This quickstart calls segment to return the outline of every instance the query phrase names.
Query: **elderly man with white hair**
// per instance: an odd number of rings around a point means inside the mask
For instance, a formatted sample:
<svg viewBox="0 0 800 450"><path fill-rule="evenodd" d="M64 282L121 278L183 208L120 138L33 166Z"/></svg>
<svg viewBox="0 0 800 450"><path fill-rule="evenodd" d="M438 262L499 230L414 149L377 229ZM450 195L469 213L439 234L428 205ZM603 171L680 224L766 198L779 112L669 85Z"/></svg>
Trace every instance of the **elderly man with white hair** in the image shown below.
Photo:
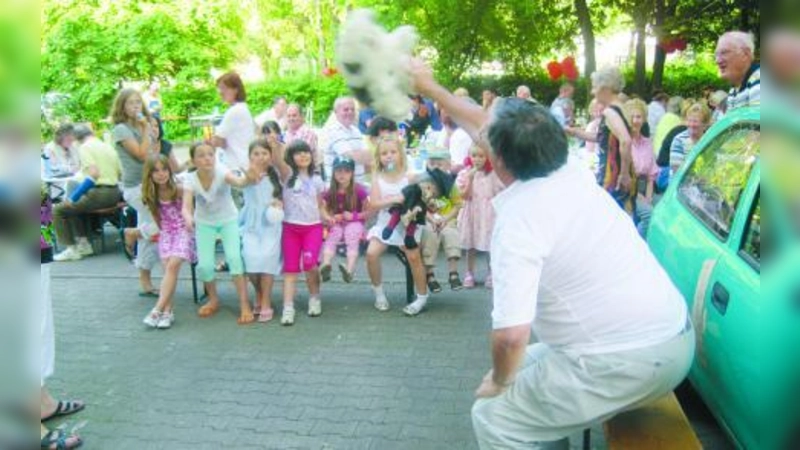
<svg viewBox="0 0 800 450"><path fill-rule="evenodd" d="M754 62L754 55L755 49L754 38L752 34L739 31L725 32L719 39L715 51L715 60L720 73L720 77L727 81L733 86L727 98L728 111L744 106L760 106L760 64Z"/></svg>
<svg viewBox="0 0 800 450"><path fill-rule="evenodd" d="M355 173L355 181L359 183L365 183L365 172L371 163L372 156L367 148L362 135L355 123L356 116L354 99L350 97L338 97L334 104L335 119L325 130L325 145L323 149L324 165L326 176L331 176L333 163L336 157L348 157L356 162Z"/></svg>

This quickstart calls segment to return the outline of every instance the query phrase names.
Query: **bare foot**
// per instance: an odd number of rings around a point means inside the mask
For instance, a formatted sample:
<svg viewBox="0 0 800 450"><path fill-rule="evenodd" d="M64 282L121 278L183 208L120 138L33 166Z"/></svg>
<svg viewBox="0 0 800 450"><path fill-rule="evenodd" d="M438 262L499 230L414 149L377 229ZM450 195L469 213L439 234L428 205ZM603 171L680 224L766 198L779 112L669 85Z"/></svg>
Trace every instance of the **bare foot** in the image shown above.
<svg viewBox="0 0 800 450"><path fill-rule="evenodd" d="M240 325L252 324L255 320L253 313L249 305L247 307L242 310L238 319L237 318L237 323Z"/></svg>
<svg viewBox="0 0 800 450"><path fill-rule="evenodd" d="M211 317L216 314L219 309L219 302L209 302L204 305L200 307L198 311L198 315L202 318L207 318Z"/></svg>

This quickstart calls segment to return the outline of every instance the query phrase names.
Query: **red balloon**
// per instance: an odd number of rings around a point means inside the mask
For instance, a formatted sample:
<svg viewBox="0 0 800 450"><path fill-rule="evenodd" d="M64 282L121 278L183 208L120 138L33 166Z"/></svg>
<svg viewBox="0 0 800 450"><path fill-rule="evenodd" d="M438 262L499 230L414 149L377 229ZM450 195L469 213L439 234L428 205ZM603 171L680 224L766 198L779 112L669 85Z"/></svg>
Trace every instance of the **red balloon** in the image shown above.
<svg viewBox="0 0 800 450"><path fill-rule="evenodd" d="M579 72L574 57L568 56L562 61L561 65L563 74L567 79L571 81L575 81L579 76Z"/></svg>
<svg viewBox="0 0 800 450"><path fill-rule="evenodd" d="M560 63L556 61L552 61L547 64L547 69L549 76L552 81L555 81L561 78L563 74L563 69Z"/></svg>
<svg viewBox="0 0 800 450"><path fill-rule="evenodd" d="M681 51L685 51L687 47L687 41L682 38L678 38L673 41L674 48L677 50Z"/></svg>

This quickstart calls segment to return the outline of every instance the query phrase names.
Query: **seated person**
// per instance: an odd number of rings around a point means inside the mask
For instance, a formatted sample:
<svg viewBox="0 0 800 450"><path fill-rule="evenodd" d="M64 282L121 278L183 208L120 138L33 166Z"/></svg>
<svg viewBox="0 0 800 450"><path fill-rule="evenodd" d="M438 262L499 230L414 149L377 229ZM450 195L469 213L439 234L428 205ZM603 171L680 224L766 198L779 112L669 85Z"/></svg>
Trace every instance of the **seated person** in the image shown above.
<svg viewBox="0 0 800 450"><path fill-rule="evenodd" d="M458 271L458 264L461 254L460 238L456 224L456 220L462 205L461 195L455 184L455 176L450 173L450 156L448 151L432 152L428 160L428 173L434 177L441 177L444 181L441 191L442 195L429 204L427 215L427 225L423 230L422 239L422 250L423 262L426 268L428 288L434 293L441 292L441 286L436 279L434 273L439 248L443 246L448 262L449 275L448 280L452 290L460 290L463 286Z"/></svg>
<svg viewBox="0 0 800 450"><path fill-rule="evenodd" d="M74 130L76 129L72 123L61 124L55 132L54 139L43 148L42 157L44 161L45 172L44 177L70 176L76 174L80 168L80 161L78 152L74 145L75 139Z"/></svg>
<svg viewBox="0 0 800 450"><path fill-rule="evenodd" d="M434 172L426 174L414 184L404 187L401 192L405 202L389 207L390 220L382 232L382 237L385 241L390 238L398 224L402 221L406 228L404 244L409 250L419 247L414 236L418 225L426 224L426 215L431 208L435 208L435 200L440 197L445 187L445 174L438 170Z"/></svg>
<svg viewBox="0 0 800 450"><path fill-rule="evenodd" d="M121 165L115 149L96 137L88 126L78 125L74 130L75 136L78 142L81 156L81 174L86 177L91 176L94 181L94 185L74 202L67 200L57 205L53 212L55 230L58 244L67 248L54 257L54 261L67 261L78 260L93 254L93 250L87 238L89 230L84 229L85 223L81 216L95 210L116 206L121 201L122 196L118 186L121 175Z"/></svg>

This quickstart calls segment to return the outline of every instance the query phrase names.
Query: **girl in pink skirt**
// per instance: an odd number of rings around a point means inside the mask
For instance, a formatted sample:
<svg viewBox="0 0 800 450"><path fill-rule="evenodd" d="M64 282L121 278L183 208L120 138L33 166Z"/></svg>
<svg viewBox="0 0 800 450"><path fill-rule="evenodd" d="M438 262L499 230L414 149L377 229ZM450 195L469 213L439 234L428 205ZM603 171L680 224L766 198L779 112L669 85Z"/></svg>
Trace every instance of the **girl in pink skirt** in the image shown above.
<svg viewBox="0 0 800 450"><path fill-rule="evenodd" d="M493 171L487 155L483 149L477 146L473 146L467 159L465 167L459 174L456 181L458 188L462 192L463 206L458 217L458 226L461 244L462 248L467 251L467 272L463 282L465 288L474 288L476 283L475 276L475 263L478 252L486 252L488 266L491 237L494 220L494 211L490 200L505 187ZM486 288L491 289L492 285L490 266L484 284Z"/></svg>
<svg viewBox="0 0 800 450"><path fill-rule="evenodd" d="M195 240L194 235L187 228L182 215L182 189L177 185L167 157L162 155L148 157L143 168L142 201L149 209L160 229L158 237L158 252L164 271L158 299L152 311L142 321L150 327L163 329L170 328L174 321L173 298L181 265L186 261L192 262L196 261Z"/></svg>

